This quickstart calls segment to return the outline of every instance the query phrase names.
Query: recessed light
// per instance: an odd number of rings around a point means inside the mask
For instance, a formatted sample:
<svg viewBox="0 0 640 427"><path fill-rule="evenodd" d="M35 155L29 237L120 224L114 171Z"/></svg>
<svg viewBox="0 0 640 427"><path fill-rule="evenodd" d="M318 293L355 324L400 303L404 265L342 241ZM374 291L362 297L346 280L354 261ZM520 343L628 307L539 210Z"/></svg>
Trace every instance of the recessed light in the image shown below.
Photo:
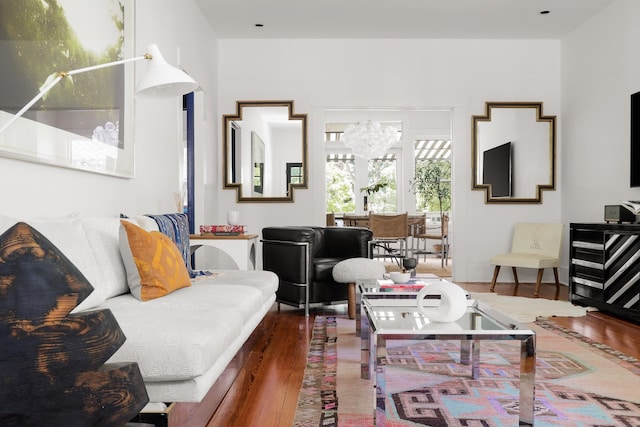
<svg viewBox="0 0 640 427"><path fill-rule="evenodd" d="M539 12L541 13L539 14L543 15L550 14L550 10L544 10Z"/></svg>

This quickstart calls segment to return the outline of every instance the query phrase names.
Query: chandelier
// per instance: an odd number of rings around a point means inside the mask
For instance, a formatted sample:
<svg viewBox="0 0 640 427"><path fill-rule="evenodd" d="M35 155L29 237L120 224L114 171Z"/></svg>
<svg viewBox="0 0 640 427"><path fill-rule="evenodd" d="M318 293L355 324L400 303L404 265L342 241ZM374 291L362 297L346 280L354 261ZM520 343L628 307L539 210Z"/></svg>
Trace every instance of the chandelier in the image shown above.
<svg viewBox="0 0 640 427"><path fill-rule="evenodd" d="M368 160L383 155L398 139L398 131L392 126L387 126L383 129L379 122L369 121L349 125L345 130L343 134L342 139L346 147L350 148L355 156L364 158Z"/></svg>

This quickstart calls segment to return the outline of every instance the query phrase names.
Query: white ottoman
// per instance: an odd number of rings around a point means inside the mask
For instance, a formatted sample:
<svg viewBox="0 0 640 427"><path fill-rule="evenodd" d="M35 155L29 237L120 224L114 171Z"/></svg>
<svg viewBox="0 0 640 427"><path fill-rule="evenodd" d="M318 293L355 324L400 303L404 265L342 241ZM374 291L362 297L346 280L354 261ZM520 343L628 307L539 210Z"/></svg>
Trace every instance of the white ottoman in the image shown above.
<svg viewBox="0 0 640 427"><path fill-rule="evenodd" d="M349 258L338 263L334 266L332 274L335 281L339 283L344 283L348 284L348 315L350 319L355 319L356 315L355 297L356 293L355 288L355 284L358 280L381 279L386 272L384 264L369 258Z"/></svg>

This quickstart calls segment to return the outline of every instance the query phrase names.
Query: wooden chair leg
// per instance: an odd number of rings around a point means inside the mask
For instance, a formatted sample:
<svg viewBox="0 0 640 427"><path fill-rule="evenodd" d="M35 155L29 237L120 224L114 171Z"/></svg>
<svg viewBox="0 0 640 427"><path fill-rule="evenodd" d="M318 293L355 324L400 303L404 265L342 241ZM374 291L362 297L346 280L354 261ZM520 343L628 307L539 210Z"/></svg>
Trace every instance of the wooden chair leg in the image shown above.
<svg viewBox="0 0 640 427"><path fill-rule="evenodd" d="M445 251L445 266L448 266L449 247L448 238L448 236L445 240L444 253Z"/></svg>
<svg viewBox="0 0 640 427"><path fill-rule="evenodd" d="M491 292L495 292L495 290L494 290L498 276L500 270L500 266L498 265L496 265L494 271L493 278L491 284L490 290Z"/></svg>
<svg viewBox="0 0 640 427"><path fill-rule="evenodd" d="M513 294L515 297L517 294L517 293L519 286L519 282L517 274L516 267L512 267L512 271L514 278L515 284Z"/></svg>
<svg viewBox="0 0 640 427"><path fill-rule="evenodd" d="M537 278L534 293L534 298L538 298L539 294L539 291L543 275L544 269L540 268L539 270L538 268Z"/></svg>
<svg viewBox="0 0 640 427"><path fill-rule="evenodd" d="M559 298L560 286L558 273L558 269L559 268L555 267L553 269L555 280L556 289L555 296L555 300L558 300Z"/></svg>
<svg viewBox="0 0 640 427"><path fill-rule="evenodd" d="M348 315L349 319L355 319L356 317L356 298L355 283L348 283Z"/></svg>

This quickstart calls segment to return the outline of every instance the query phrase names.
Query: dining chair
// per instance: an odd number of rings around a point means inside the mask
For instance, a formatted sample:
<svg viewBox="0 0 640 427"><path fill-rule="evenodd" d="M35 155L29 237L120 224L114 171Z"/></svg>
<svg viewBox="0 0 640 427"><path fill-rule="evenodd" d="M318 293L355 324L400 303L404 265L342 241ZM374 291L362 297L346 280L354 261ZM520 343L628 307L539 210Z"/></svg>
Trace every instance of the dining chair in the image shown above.
<svg viewBox="0 0 640 427"><path fill-rule="evenodd" d="M369 244L369 252L370 258L391 258L399 265L401 265L401 259L407 256L409 231L408 220L408 213L400 214L381 214L369 213L369 229L373 232L373 237Z"/></svg>
<svg viewBox="0 0 640 427"><path fill-rule="evenodd" d="M448 230L449 216L446 214L442 214L440 224L429 227L426 223L426 219L419 227L414 228L415 234L412 236L415 241L415 247L413 251L413 255L418 257L423 254L425 261L426 259L426 255L439 255L441 259L441 268L448 264L449 250ZM427 241L432 240L439 241L439 248L433 247L433 246L428 250Z"/></svg>
<svg viewBox="0 0 640 427"><path fill-rule="evenodd" d="M537 269L537 276L534 293L534 297L538 297L544 270L546 268L552 268L554 273L556 290L554 299L558 300L560 287L558 271L564 224L554 223L516 223L514 229L510 252L493 256L489 261L495 267L490 289L493 293L501 266L508 266L512 268L515 284L513 295L517 294L519 283L515 267Z"/></svg>
<svg viewBox="0 0 640 427"><path fill-rule="evenodd" d="M420 231L426 222L426 213L425 212L415 215L408 215L408 228L409 234L411 241L411 251L412 253L415 247L416 241L415 236L419 229Z"/></svg>
<svg viewBox="0 0 640 427"><path fill-rule="evenodd" d="M368 228L369 217L366 215L344 214L342 218L344 226L359 227Z"/></svg>
<svg viewBox="0 0 640 427"><path fill-rule="evenodd" d="M335 213L331 212L333 213L327 213L326 216L326 226L334 226L338 225L336 223Z"/></svg>

